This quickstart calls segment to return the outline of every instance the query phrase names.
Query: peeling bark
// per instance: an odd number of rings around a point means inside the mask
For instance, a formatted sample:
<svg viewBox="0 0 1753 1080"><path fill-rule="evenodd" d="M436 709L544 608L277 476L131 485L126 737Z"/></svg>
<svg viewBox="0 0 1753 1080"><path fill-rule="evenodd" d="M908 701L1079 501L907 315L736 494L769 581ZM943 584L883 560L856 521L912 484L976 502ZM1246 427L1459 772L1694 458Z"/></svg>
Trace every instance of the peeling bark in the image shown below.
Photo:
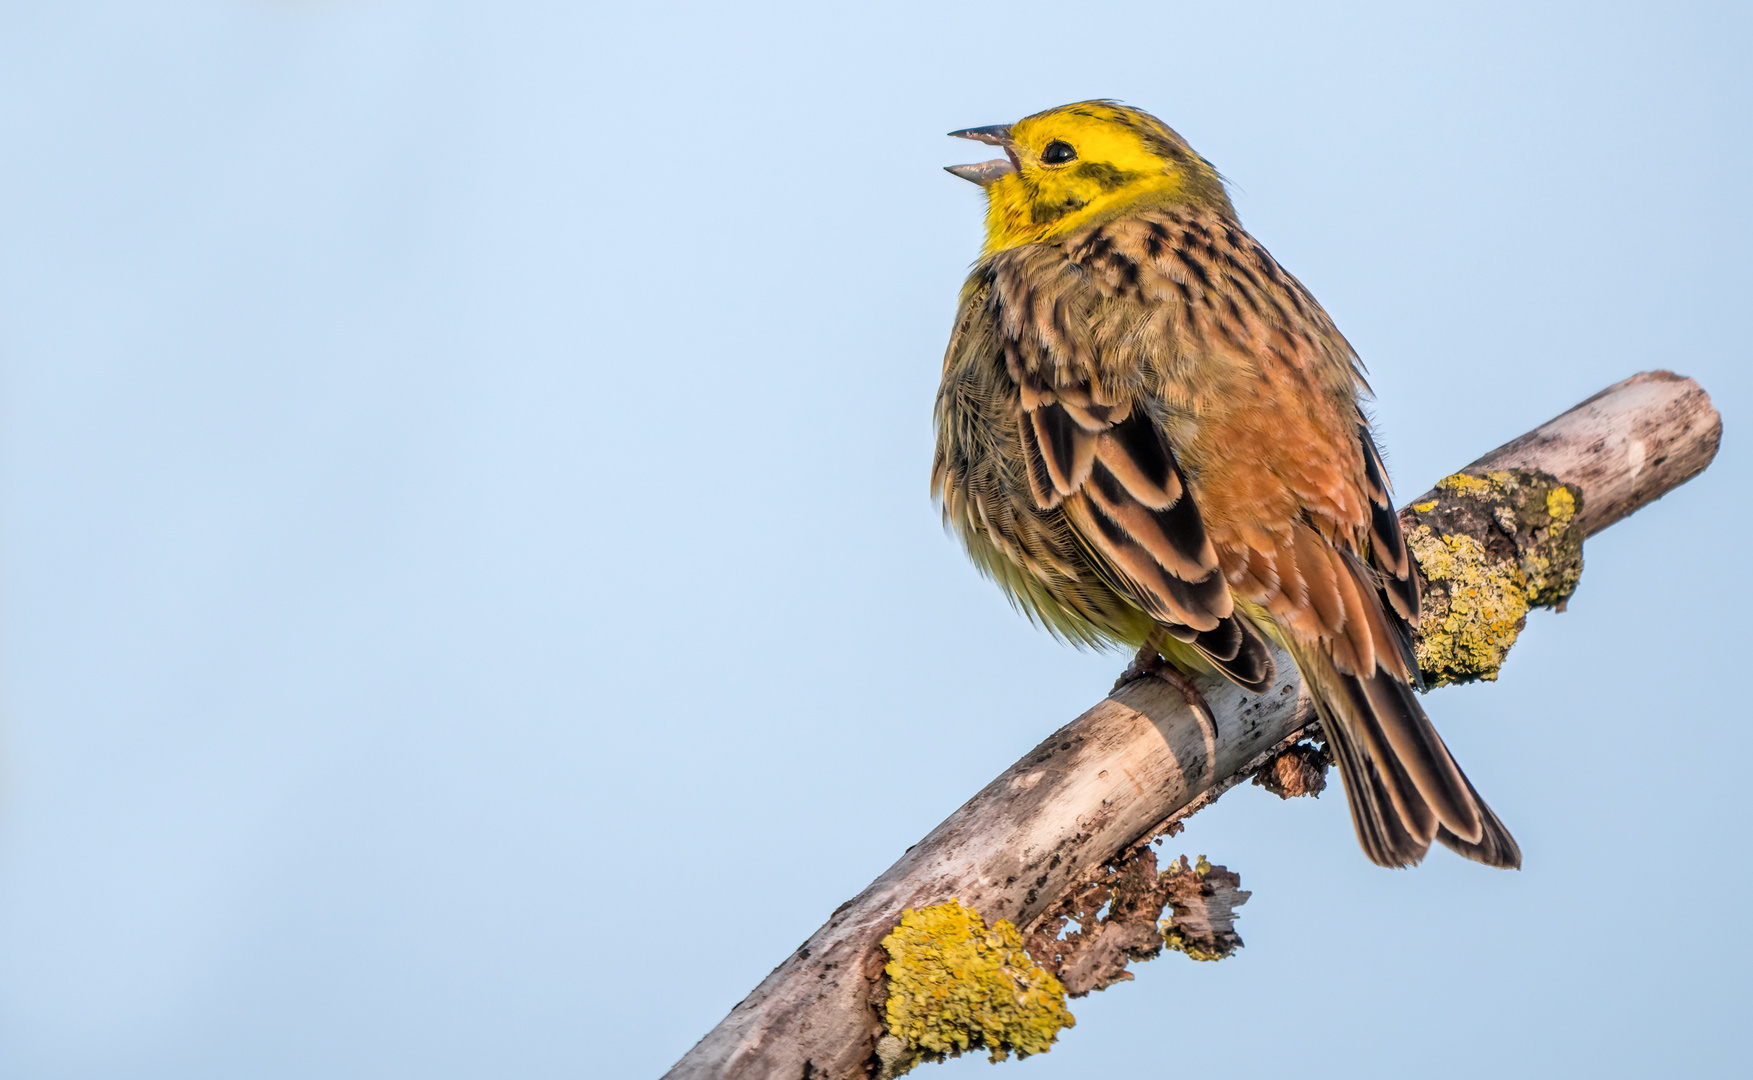
<svg viewBox="0 0 1753 1080"><path fill-rule="evenodd" d="M1068 893L1038 921L1025 943L1028 953L1045 969L1056 975L1070 997L1080 997L1134 977L1127 964L1155 958L1166 946L1201 960L1221 960L1243 944L1234 927L1235 910L1251 895L1240 889L1240 877L1223 866L1212 866L1202 857L1192 866L1183 855L1159 873L1154 850L1141 844L1107 863Z"/></svg>
<svg viewBox="0 0 1753 1080"><path fill-rule="evenodd" d="M1210 866L1202 856L1197 865L1189 867L1183 855L1178 868L1171 867L1167 902L1173 913L1163 929L1166 946L1197 960L1210 961L1226 958L1244 943L1234 929L1235 908L1246 902L1252 893L1240 890L1240 877L1223 866Z"/></svg>
<svg viewBox="0 0 1753 1080"><path fill-rule="evenodd" d="M1293 662L1277 651L1278 679L1258 696L1216 679L1195 679L1218 724L1213 734L1188 710L1182 693L1157 678L1131 681L1046 740L961 807L856 897L845 904L668 1073L673 1080L712 1078L864 1078L878 1074L880 1038L894 1057L896 1039L883 1030L884 937L897 927L903 912L958 899L993 925L1008 919L1035 947L1054 911L1083 912L1095 883L1109 890L1107 924L1093 911L1091 942L1069 960L1057 953L1052 964L1090 990L1126 978L1120 959L1149 950L1139 926L1163 879L1146 843L1265 766L1275 783L1314 720ZM1573 527L1590 536L1689 479L1709 464L1720 438L1721 421L1698 384L1670 372L1634 375L1467 467L1465 474L1544 472L1577 499ZM1179 894L1166 897L1195 952L1221 953L1226 919L1244 897L1234 876L1215 867L1203 876L1190 869ZM1528 550L1558 564L1557 552L1540 550L1538 513L1524 521L1507 495L1514 522L1487 515L1514 552L1488 537L1476 540L1519 572L1525 601L1556 596L1566 575L1539 572L1524 560ZM1445 507L1464 496L1440 488L1418 501L1415 521L1437 537ZM1517 477L1527 510L1529 484L1557 491L1548 479ZM1426 622L1425 633L1463 633ZM1547 521L1547 542L1559 539ZM1335 835L1336 851L1351 839Z"/></svg>
<svg viewBox="0 0 1753 1080"><path fill-rule="evenodd" d="M1326 773L1332 760L1325 747L1309 743L1298 743L1280 752L1265 763L1253 776L1253 783L1284 799L1319 795L1326 788Z"/></svg>

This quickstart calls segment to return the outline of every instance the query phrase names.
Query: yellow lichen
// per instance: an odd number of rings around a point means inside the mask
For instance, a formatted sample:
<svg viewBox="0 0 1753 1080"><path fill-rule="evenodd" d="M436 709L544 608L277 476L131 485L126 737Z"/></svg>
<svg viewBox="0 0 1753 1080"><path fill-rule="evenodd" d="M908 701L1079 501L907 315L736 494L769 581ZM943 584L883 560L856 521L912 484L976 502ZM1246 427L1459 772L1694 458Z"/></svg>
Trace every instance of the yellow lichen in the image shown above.
<svg viewBox="0 0 1753 1080"><path fill-rule="evenodd" d="M1529 607L1523 574L1515 564L1489 558L1482 543L1466 535L1439 535L1421 524L1406 539L1427 579L1448 584L1450 602L1440 618L1425 621L1416 647L1420 669L1438 675L1437 683L1476 679L1493 680L1521 628Z"/></svg>
<svg viewBox="0 0 1753 1080"><path fill-rule="evenodd" d="M1437 488L1455 495L1480 495L1489 494L1494 487L1489 480L1463 473L1455 473L1438 481Z"/></svg>
<svg viewBox="0 0 1753 1080"><path fill-rule="evenodd" d="M1575 498L1567 487L1555 486L1547 492L1545 501L1547 510L1555 525L1565 525L1574 516L1576 509Z"/></svg>
<svg viewBox="0 0 1753 1080"><path fill-rule="evenodd" d="M1576 587L1582 565L1580 529L1575 528L1581 505L1578 494L1546 474L1533 471L1490 471L1479 474L1453 474L1437 484L1444 497L1416 504L1406 539L1428 582L1417 654L1428 683L1434 685L1494 678L1533 606L1562 606Z"/></svg>
<svg viewBox="0 0 1753 1080"><path fill-rule="evenodd" d="M1530 550L1524 553L1522 569L1524 573L1526 598L1530 606L1549 606L1564 602L1575 588L1580 572L1580 558L1554 560L1538 550Z"/></svg>
<svg viewBox="0 0 1753 1080"><path fill-rule="evenodd" d="M890 958L885 968L890 984L884 1012L889 1036L905 1044L906 1054L894 1046L885 1058L885 1072L893 1076L919 1058L940 1059L984 1046L995 1063L1015 1052L1019 1058L1049 1050L1059 1030L1076 1022L1065 1006L1065 991L1059 980L1029 959L1014 924L1001 919L989 930L978 912L952 898L949 902L905 911L898 926L881 941Z"/></svg>

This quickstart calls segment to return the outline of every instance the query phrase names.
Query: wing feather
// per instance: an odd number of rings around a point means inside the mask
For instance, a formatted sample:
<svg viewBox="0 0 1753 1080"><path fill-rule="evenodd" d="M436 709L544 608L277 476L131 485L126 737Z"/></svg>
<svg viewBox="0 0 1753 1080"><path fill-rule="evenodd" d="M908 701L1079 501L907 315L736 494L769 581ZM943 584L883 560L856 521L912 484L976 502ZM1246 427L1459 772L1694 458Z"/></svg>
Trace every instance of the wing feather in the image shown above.
<svg viewBox="0 0 1753 1080"><path fill-rule="evenodd" d="M1365 852L1384 866L1416 863L1434 840L1492 866L1519 865L1516 844L1460 771L1418 704L1411 629L1419 617L1419 578L1395 512L1383 460L1356 402L1362 378L1350 348L1312 298L1233 222L1155 209L1096 227L1075 243L1022 245L982 259L966 287L940 390L934 483L971 553L1031 614L1078 641L1139 641L1160 628L1250 690L1265 690L1274 675L1262 625L1291 649L1320 711Z"/></svg>
<svg viewBox="0 0 1753 1080"><path fill-rule="evenodd" d="M997 256L991 277L997 354L1015 388L1014 405L1025 481L1036 512L1059 511L1099 576L1177 639L1192 645L1228 676L1245 686L1262 690L1274 676L1270 652L1258 631L1237 611L1214 546L1160 420L1142 405L1143 349L1092 348L1077 329L1090 324L1100 297L1088 275L1063 259L1037 250ZM1149 322L1119 318L1115 325Z"/></svg>
<svg viewBox="0 0 1753 1080"><path fill-rule="evenodd" d="M1062 404L1051 402L1026 412L1025 417L1029 422L1043 458L1052 486L1052 495L1061 498L1078 490L1087 478L1096 453L1096 435L1082 428Z"/></svg>
<svg viewBox="0 0 1753 1080"><path fill-rule="evenodd" d="M1096 458L1139 504L1153 510L1163 510L1175 505L1185 490L1175 461L1164 440L1145 423L1122 423L1097 437Z"/></svg>
<svg viewBox="0 0 1753 1080"><path fill-rule="evenodd" d="M1359 432L1365 467L1365 489L1369 504L1369 550L1372 563L1380 573L1382 594L1394 611L1412 628L1418 625L1420 614L1419 585L1392 500L1392 494L1380 453L1367 423L1359 422Z"/></svg>

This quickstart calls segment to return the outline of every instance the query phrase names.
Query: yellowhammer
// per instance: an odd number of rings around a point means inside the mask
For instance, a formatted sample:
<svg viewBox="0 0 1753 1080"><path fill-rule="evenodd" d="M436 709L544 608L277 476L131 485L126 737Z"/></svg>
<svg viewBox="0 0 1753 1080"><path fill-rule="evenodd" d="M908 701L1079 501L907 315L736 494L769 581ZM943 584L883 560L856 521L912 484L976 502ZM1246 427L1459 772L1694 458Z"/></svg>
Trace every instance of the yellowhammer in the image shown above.
<svg viewBox="0 0 1753 1080"><path fill-rule="evenodd" d="M1137 646L1144 660L1210 668L1254 691L1270 684L1274 664L1260 632L1282 642L1305 679L1343 779L1359 840L1370 859L1384 866L1413 865L1436 839L1468 858L1499 867L1519 867L1519 848L1458 767L1418 703L1411 631L1419 617L1419 589L1359 393L1367 392L1354 352L1315 299L1240 226L1219 174L1177 134L1150 114L1104 100L1047 110L1011 124L951 133L1003 147L1006 158L948 170L983 186L988 196L986 248L964 287L937 401L933 489L974 560L1033 618L1076 642Z"/></svg>

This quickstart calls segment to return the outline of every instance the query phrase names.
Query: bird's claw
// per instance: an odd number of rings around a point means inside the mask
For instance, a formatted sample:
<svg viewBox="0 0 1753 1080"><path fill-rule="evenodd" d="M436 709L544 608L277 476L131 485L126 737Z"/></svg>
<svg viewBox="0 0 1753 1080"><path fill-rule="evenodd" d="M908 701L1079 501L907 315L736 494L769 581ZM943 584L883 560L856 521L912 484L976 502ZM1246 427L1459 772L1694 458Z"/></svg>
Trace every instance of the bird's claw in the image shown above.
<svg viewBox="0 0 1753 1080"><path fill-rule="evenodd" d="M1181 693L1189 708L1213 741L1217 736L1217 727L1214 714L1202 694L1189 677L1163 658L1153 640L1146 643L1119 677L1110 693L1117 692L1123 687L1144 678L1156 677L1173 686Z"/></svg>

